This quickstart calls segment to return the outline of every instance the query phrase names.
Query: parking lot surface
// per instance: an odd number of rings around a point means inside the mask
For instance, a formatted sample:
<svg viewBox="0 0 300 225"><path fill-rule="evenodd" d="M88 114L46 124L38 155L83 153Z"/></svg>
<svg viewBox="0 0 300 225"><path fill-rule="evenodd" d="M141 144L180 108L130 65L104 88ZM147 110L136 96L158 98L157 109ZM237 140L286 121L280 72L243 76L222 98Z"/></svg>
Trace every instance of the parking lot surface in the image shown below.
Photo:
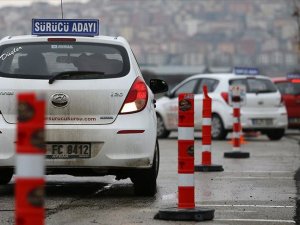
<svg viewBox="0 0 300 225"><path fill-rule="evenodd" d="M57 176L47 176L46 199L46 224L68 224L72 225L101 224L105 225L116 224L128 225L135 224L249 224L260 225L295 224L296 201L299 196L294 178L296 170L300 167L300 151L299 144L300 132L291 132L280 141L269 141L266 136L248 138L246 143L240 150L250 152L250 159L223 159L223 153L232 150L229 140L225 141L214 141L212 147L212 160L214 164L222 164L225 172L219 172L195 173L196 206L215 209L215 217L213 221L201 222L179 222L154 220L153 218L160 209L167 207L175 207L177 203L177 133L171 134L171 139L159 139L161 160L158 182L158 192L155 197L138 197L134 196L132 183L128 180L116 181L113 176L99 177L75 177L63 175ZM0 187L0 225L14 224L14 179L9 185ZM197 133L195 145L195 164L200 164L201 141Z"/></svg>

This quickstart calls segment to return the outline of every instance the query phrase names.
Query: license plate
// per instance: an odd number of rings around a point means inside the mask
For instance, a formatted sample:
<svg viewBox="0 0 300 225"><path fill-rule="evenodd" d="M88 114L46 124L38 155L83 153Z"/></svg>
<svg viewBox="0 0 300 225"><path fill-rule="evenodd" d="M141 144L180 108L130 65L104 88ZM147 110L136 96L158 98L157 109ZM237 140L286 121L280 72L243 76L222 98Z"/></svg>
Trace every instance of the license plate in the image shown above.
<svg viewBox="0 0 300 225"><path fill-rule="evenodd" d="M89 143L49 143L45 146L47 146L47 151L46 158L49 159L74 159L91 158L91 144Z"/></svg>
<svg viewBox="0 0 300 225"><path fill-rule="evenodd" d="M289 121L289 123L300 124L300 118L290 118Z"/></svg>
<svg viewBox="0 0 300 225"><path fill-rule="evenodd" d="M271 119L252 119L252 121L253 125L260 126L269 126L273 125L273 120Z"/></svg>

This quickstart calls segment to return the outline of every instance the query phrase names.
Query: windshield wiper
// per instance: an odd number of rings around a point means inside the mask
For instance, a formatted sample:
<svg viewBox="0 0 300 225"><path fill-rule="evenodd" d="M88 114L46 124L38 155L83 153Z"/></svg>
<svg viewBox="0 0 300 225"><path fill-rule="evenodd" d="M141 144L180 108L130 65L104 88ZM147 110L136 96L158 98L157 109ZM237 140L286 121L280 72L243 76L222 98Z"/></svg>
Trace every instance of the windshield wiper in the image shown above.
<svg viewBox="0 0 300 225"><path fill-rule="evenodd" d="M49 84L51 84L56 80L59 78L66 76L72 76L81 75L98 74L102 75L106 74L104 72L92 71L63 71L65 72L61 72L53 76L49 79Z"/></svg>

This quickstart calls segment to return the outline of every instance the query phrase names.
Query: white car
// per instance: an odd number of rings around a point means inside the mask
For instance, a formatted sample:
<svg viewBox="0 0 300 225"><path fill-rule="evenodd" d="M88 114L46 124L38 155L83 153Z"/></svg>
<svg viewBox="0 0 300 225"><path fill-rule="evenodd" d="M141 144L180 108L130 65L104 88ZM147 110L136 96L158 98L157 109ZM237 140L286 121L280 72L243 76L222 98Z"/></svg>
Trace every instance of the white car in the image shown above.
<svg viewBox="0 0 300 225"><path fill-rule="evenodd" d="M47 174L66 174L83 176L100 175L117 175L116 179L131 178L137 195L154 195L156 191L156 182L159 166L159 148L157 138L157 127L154 94L167 91L167 85L164 81L156 79L150 81L150 88L146 85L132 51L126 40L120 37L96 36L92 37L78 36L47 36L27 35L3 38L0 42L0 164L0 184L7 184L12 177L15 158L16 124L17 120L16 98L18 93L30 92L41 93L45 95L47 108L46 116L46 170Z"/></svg>
<svg viewBox="0 0 300 225"><path fill-rule="evenodd" d="M246 105L241 107L241 122L243 130L260 131L268 136L272 140L277 140L281 139L287 126L287 112L282 100L280 93L268 77L257 75L215 74L198 74L190 77L181 82L166 95L158 100L156 109L158 120L158 128L157 133L160 138L168 137L171 131L177 131L178 111L178 93L194 93L195 103L195 130L201 130L202 104L203 97L202 90L204 85L208 86L209 95L212 99L212 138L221 140L226 138L228 132L232 131L232 124L233 118L232 113L233 109L228 103L228 93L230 85L241 84L246 86Z"/></svg>

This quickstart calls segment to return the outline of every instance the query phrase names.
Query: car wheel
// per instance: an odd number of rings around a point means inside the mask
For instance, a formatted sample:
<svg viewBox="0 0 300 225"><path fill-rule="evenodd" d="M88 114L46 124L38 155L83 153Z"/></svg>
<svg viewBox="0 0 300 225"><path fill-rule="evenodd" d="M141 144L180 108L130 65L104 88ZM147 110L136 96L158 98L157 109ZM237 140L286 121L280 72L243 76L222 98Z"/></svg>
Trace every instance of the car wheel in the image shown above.
<svg viewBox="0 0 300 225"><path fill-rule="evenodd" d="M224 129L223 121L222 120L219 115L215 114L213 114L212 117L212 132L211 130L212 139L219 140L225 140L226 137L228 132Z"/></svg>
<svg viewBox="0 0 300 225"><path fill-rule="evenodd" d="M170 132L170 131L167 130L165 126L164 122L161 116L157 114L157 137L160 138L167 138L169 136Z"/></svg>
<svg viewBox="0 0 300 225"><path fill-rule="evenodd" d="M279 140L284 136L285 130L283 129L276 129L278 130L267 131L266 134L270 140Z"/></svg>
<svg viewBox="0 0 300 225"><path fill-rule="evenodd" d="M0 169L0 185L4 185L9 183L13 175L13 170L11 169Z"/></svg>
<svg viewBox="0 0 300 225"><path fill-rule="evenodd" d="M158 141L156 141L155 150L155 152L152 166L150 169L139 171L136 172L134 176L130 177L134 185L134 190L136 195L141 196L153 196L156 194L157 190L157 184L156 182L159 169L159 159L160 161L159 152L159 146Z"/></svg>

